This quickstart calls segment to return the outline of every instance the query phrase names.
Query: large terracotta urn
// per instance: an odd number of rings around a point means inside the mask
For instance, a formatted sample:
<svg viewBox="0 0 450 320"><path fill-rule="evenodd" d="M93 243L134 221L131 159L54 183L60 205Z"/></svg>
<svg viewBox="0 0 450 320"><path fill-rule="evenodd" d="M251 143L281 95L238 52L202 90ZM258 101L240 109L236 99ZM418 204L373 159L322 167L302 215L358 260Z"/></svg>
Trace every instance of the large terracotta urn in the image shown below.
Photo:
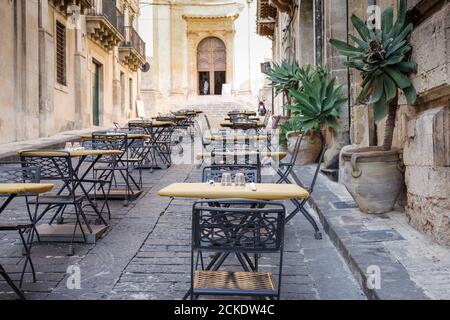
<svg viewBox="0 0 450 320"><path fill-rule="evenodd" d="M323 142L320 133L315 131L311 131L303 137L302 141L300 145L296 162L297 165L306 165L315 163L319 157L323 147ZM296 131L287 133L288 145L288 150L291 155L293 154L298 137L304 133Z"/></svg>
<svg viewBox="0 0 450 320"><path fill-rule="evenodd" d="M379 147L362 148L354 147L349 147L342 150L340 158L341 162L340 177L340 182L344 184L357 203L360 209L364 212L374 214L379 214L392 211L395 204L402 190L404 183L404 167L401 158L401 151L397 149L386 151Z"/></svg>

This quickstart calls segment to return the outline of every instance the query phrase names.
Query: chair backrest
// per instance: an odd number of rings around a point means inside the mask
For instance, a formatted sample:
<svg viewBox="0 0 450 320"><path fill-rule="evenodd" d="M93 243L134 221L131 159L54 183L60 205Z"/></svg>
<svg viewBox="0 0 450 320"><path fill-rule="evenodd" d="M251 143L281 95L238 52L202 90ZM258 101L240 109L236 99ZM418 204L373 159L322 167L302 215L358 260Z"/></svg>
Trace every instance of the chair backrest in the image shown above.
<svg viewBox="0 0 450 320"><path fill-rule="evenodd" d="M122 131L114 132L99 131L92 133L91 149L96 150L120 150L124 152L125 157L127 157L128 149L128 134ZM100 163L114 163L117 161L117 157L114 155L104 155L97 161Z"/></svg>
<svg viewBox="0 0 450 320"><path fill-rule="evenodd" d="M39 168L40 180L52 180L73 181L74 173L70 153L65 151L43 150L32 150L21 152L20 155L23 168Z"/></svg>
<svg viewBox="0 0 450 320"><path fill-rule="evenodd" d="M151 129L152 121L150 120L130 120L128 123L128 128L130 129L134 129L138 128L143 129L148 133Z"/></svg>
<svg viewBox="0 0 450 320"><path fill-rule="evenodd" d="M304 137L304 134L299 134L296 141L291 159L290 158L289 165L290 165L294 166L296 163L301 145L302 142Z"/></svg>
<svg viewBox="0 0 450 320"><path fill-rule="evenodd" d="M208 130L211 131L211 125L208 117L205 113L204 116L207 126Z"/></svg>
<svg viewBox="0 0 450 320"><path fill-rule="evenodd" d="M265 127L267 127L269 123L269 121L272 115L272 112L270 111L268 111L265 116L263 123L264 123Z"/></svg>
<svg viewBox="0 0 450 320"><path fill-rule="evenodd" d="M259 252L282 252L284 235L285 213L285 209L284 205L280 203L260 201L230 200L207 201L203 200L195 203L193 207L192 232L192 248L195 250L203 250L207 251L252 253Z"/></svg>
<svg viewBox="0 0 450 320"><path fill-rule="evenodd" d="M313 179L309 188L308 190L311 194L313 191L315 186L319 171L320 171L321 165L322 162L325 154L328 149L328 145L326 144L325 144L320 155L318 162Z"/></svg>
<svg viewBox="0 0 450 320"><path fill-rule="evenodd" d="M15 163L9 162L0 162L0 183L40 183L40 172L39 168L35 167L21 167L22 163L13 162Z"/></svg>
<svg viewBox="0 0 450 320"><path fill-rule="evenodd" d="M257 166L251 165L215 165L213 166L208 166L203 168L202 178L202 182L210 182L208 181L220 182L223 174L226 173L230 173L233 180L237 173L243 173L245 177L247 183L261 183L261 176Z"/></svg>

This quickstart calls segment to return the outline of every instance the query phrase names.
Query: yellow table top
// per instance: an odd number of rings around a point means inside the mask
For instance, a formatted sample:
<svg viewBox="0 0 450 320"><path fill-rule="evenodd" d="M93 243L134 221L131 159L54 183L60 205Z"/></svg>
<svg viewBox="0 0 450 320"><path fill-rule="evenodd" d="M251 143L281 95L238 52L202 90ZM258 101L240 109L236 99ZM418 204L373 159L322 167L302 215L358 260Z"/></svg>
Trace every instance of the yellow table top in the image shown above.
<svg viewBox="0 0 450 320"><path fill-rule="evenodd" d="M253 135L249 136L241 135L228 135L224 136L220 135L205 135L204 138L206 140L218 141L222 141L226 140L227 141L247 141L245 140L254 141L264 141L268 139L269 138L265 135L256 135L258 136Z"/></svg>
<svg viewBox="0 0 450 320"><path fill-rule="evenodd" d="M173 122L161 121L156 121L152 122L152 127L170 127L174 126L174 123Z"/></svg>
<svg viewBox="0 0 450 320"><path fill-rule="evenodd" d="M256 156L258 155L262 157L270 157L274 159L278 159L280 160L284 159L287 155L287 153L285 152L266 152L248 151L242 150L244 151L224 152L220 151L216 152L214 152L214 157L232 157L236 156L240 157L249 156ZM198 153L195 157L199 160L203 158L211 158L213 153L209 152L205 152L203 153Z"/></svg>
<svg viewBox="0 0 450 320"><path fill-rule="evenodd" d="M223 186L219 183L210 186L208 183L176 183L163 188L157 193L161 196L168 197L194 198L203 199L240 199L263 200L279 200L302 199L309 197L309 193L304 189L297 185L293 184L256 184L256 191L252 191L249 183L245 187L227 186L229 187Z"/></svg>
<svg viewBox="0 0 450 320"><path fill-rule="evenodd" d="M260 119L260 117L250 116L251 117L247 118L248 120L259 121ZM231 121L232 118L230 117L225 117L224 120L227 121Z"/></svg>
<svg viewBox="0 0 450 320"><path fill-rule="evenodd" d="M255 116L258 114L254 111L241 111L237 112L228 112L228 115L242 114L250 116Z"/></svg>
<svg viewBox="0 0 450 320"><path fill-rule="evenodd" d="M87 156L110 155L120 155L124 152L120 150L97 150L81 149L79 150L73 150L69 151L61 150L54 150L48 151L50 150L40 151L23 151L18 153L21 155L30 155L51 156L64 156L67 152L73 158Z"/></svg>
<svg viewBox="0 0 450 320"><path fill-rule="evenodd" d="M174 118L177 120L183 120L187 118L187 116L181 116L177 115L179 116L160 116L152 117L153 120L161 119ZM164 122L168 122L166 121L161 121Z"/></svg>
<svg viewBox="0 0 450 320"><path fill-rule="evenodd" d="M263 128L267 126L263 123L233 123L229 122L227 123L221 123L220 126L223 127L231 128L232 127L244 127L253 128L251 127L258 128Z"/></svg>
<svg viewBox="0 0 450 320"><path fill-rule="evenodd" d="M52 190L54 186L54 184L29 183L0 183L0 194L13 194L36 193L43 193L48 192Z"/></svg>
<svg viewBox="0 0 450 320"><path fill-rule="evenodd" d="M149 139L150 137L149 135L145 134L128 134L127 137L129 139ZM91 140L92 138L92 134L86 134L81 136L81 138L84 140ZM111 135L113 136L114 134L112 133Z"/></svg>

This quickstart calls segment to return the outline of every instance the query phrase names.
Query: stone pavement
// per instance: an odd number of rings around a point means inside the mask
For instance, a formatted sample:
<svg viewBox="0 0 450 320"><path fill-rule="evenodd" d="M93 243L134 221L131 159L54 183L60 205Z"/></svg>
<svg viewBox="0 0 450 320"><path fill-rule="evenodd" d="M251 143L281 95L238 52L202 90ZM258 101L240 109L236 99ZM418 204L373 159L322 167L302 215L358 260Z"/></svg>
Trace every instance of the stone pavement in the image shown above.
<svg viewBox="0 0 450 320"><path fill-rule="evenodd" d="M369 290L366 285L362 285L368 297L374 299L450 299L450 251L448 247L437 244L432 239L416 230L409 224L405 213L398 210L387 214L375 215L370 215L362 213L344 186L332 181L320 174L311 201L319 214L322 224L336 246L345 258L361 285L367 281L367 269L371 266L379 266L381 273L381 288L374 290ZM312 180L314 166L297 167L296 171L304 184Z"/></svg>
<svg viewBox="0 0 450 320"><path fill-rule="evenodd" d="M29 299L181 299L187 289L190 277L190 220L192 200L163 198L156 195L159 189L173 182L192 181L199 181L201 172L187 165L178 165L167 170L143 171L145 193L128 207L124 207L121 201L113 202L111 226L110 231L94 245L79 244L75 246L75 256L67 257L67 244L36 244L33 249L33 259L37 272L38 283L31 283L29 274L24 288ZM336 248L324 233L324 240L315 240L313 230L302 216L297 216L288 225L286 229L284 269L282 292L282 299L365 299L363 292ZM15 233L0 233L0 262L17 280L23 258L21 254L21 247ZM79 266L81 271L81 288L77 290L68 290L67 285L67 268L72 265ZM16 203L0 217L1 222L10 219L23 220L25 215L23 203ZM16 299L4 281L0 278L0 299ZM273 258L265 258L261 260L261 269L274 269ZM228 266L234 263L231 259Z"/></svg>

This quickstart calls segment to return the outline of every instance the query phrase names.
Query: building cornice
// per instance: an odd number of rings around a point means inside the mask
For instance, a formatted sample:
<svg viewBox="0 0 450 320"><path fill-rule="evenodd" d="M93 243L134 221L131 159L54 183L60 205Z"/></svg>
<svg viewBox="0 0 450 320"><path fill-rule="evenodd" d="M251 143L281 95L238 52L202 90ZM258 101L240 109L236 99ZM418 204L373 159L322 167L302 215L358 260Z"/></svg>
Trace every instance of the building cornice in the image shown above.
<svg viewBox="0 0 450 320"><path fill-rule="evenodd" d="M182 15L182 18L185 20L229 20L233 21L237 19L239 16L239 14L237 13L233 15L228 15L212 16L206 15L202 16L198 15Z"/></svg>

